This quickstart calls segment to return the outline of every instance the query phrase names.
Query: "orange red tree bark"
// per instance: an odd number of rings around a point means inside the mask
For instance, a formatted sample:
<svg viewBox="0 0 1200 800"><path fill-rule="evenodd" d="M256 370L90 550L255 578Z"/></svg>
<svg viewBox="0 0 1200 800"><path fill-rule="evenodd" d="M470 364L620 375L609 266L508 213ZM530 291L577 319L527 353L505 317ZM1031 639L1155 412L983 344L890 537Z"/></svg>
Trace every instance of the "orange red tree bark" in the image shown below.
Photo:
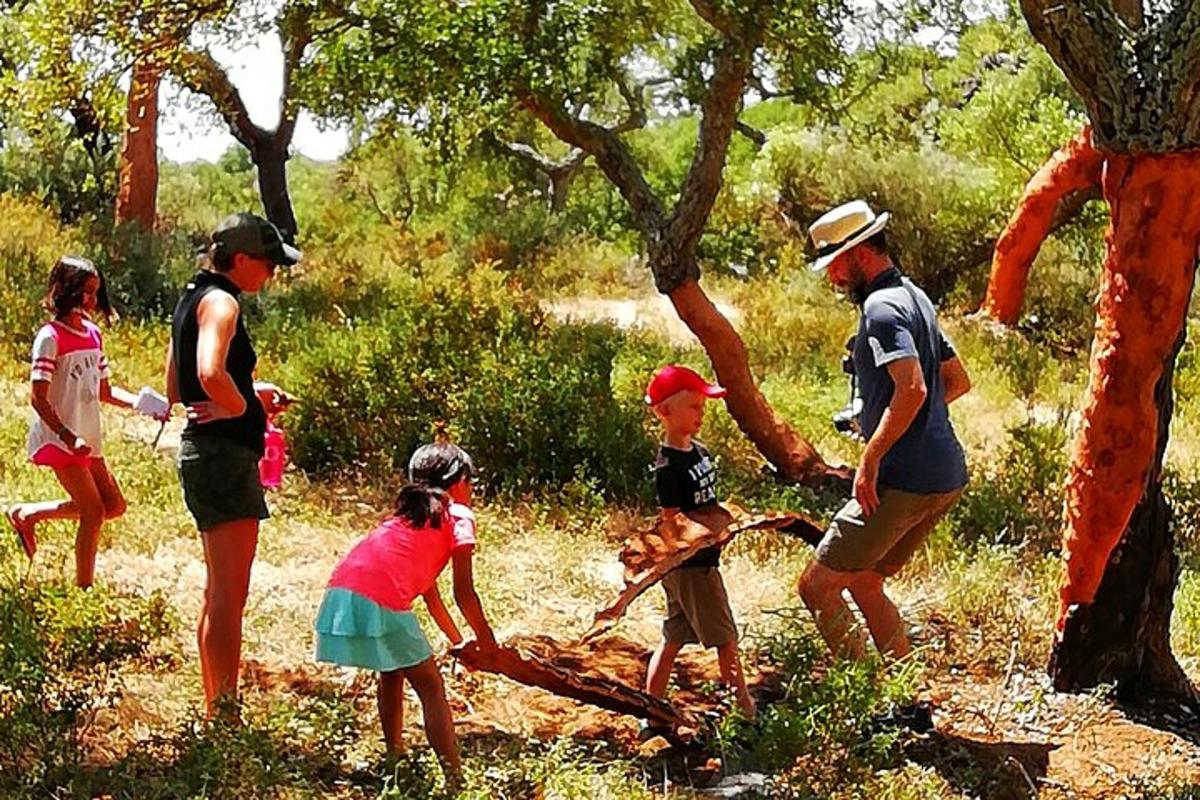
<svg viewBox="0 0 1200 800"><path fill-rule="evenodd" d="M1143 700L1160 693L1195 701L1195 693L1169 650L1169 622L1178 570L1168 507L1162 492L1162 463L1173 407L1171 381L1176 355L1183 342L1200 241L1200 110L1194 69L1177 69L1192 62L1200 42L1200 23L1185 2L1145 9L1140 2L1020 0L1029 27L1084 100L1092 124L1036 174L997 248L984 311L1010 324L1018 314L1030 263L1049 227L1049 217L1067 194L1100 180L1110 213L1087 390L1065 487L1064 573L1051 671L1057 687L1075 689L1112 681L1124 699Z"/></svg>
<svg viewBox="0 0 1200 800"><path fill-rule="evenodd" d="M119 165L119 182L115 213L116 223L135 222L144 230L151 230L155 223L158 180L157 145L158 93L164 71L161 65L152 58L143 58L134 65L127 99L125 129Z"/></svg>

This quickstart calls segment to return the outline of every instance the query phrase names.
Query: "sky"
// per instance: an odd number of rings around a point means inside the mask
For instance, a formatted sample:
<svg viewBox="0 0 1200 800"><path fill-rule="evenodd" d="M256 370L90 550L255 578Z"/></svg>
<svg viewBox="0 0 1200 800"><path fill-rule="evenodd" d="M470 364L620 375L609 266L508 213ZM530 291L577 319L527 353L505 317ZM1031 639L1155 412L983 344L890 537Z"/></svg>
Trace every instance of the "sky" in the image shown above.
<svg viewBox="0 0 1200 800"><path fill-rule="evenodd" d="M164 158L178 162L202 160L215 162L228 148L237 144L224 124L216 116L209 101L184 100L191 94L175 85L166 85L160 95L159 147ZM279 117L279 104L282 88L282 51L277 37L267 33L250 46L242 47L235 51L219 47L212 47L213 56L229 71L232 82L239 90L254 122L268 129L275 127ZM333 160L343 153L349 138L344 129L320 131L311 115L301 112L293 140L292 151L317 160Z"/></svg>

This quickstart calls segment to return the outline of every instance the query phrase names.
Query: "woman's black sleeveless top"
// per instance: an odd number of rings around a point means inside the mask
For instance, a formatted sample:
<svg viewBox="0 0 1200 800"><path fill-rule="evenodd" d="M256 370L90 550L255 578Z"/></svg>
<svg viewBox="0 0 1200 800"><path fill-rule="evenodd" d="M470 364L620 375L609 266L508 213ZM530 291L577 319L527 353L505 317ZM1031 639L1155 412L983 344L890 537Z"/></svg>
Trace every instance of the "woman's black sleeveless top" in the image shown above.
<svg viewBox="0 0 1200 800"><path fill-rule="evenodd" d="M254 391L253 374L257 357L239 313L235 334L230 344L225 366L237 388L246 401L246 410L240 417L199 424L189 421L183 433L188 438L214 436L229 439L249 447L261 455L263 450L266 421L264 410ZM211 291L221 288L237 299L241 292L232 281L220 273L201 271L188 282L174 312L172 326L173 350L181 402L187 404L210 399L200 383L197 370L197 351L198 329L196 310L201 300Z"/></svg>

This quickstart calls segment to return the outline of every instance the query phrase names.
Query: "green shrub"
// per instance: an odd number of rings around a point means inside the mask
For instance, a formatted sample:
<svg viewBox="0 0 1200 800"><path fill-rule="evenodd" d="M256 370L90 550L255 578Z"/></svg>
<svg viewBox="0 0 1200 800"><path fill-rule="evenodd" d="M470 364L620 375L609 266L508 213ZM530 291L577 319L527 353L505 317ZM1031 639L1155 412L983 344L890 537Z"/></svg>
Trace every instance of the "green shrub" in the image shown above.
<svg viewBox="0 0 1200 800"><path fill-rule="evenodd" d="M986 276L992 241L1002 228L1009 211L997 201L996 175L972 160L956 157L932 147L871 147L851 144L845 137L828 131L784 127L775 131L760 157L759 176L762 186L777 190L780 207L797 223L805 226L828 209L850 199L861 198L893 215L888 227L889 244L906 272L936 300L945 296L969 272Z"/></svg>
<svg viewBox="0 0 1200 800"><path fill-rule="evenodd" d="M54 584L28 584L7 573L0 577L0 788L6 796L28 794L40 796L72 783L86 754L81 743L95 711L113 705L121 697L121 665L145 655L152 644L167 633L170 624L166 599L157 594L145 599L114 596L99 589L85 591Z"/></svg>
<svg viewBox="0 0 1200 800"><path fill-rule="evenodd" d="M518 492L580 480L597 482L611 498L643 494L650 447L642 428L643 412L635 398L619 398L613 392L613 365L626 337L608 325L557 324L545 318L532 298L506 285L497 271L481 266L466 277L433 278L392 289L384 311L339 327L316 327L282 368L281 380L304 397L289 416L296 463L315 472L358 471L389 480L419 444L432 438L439 427L472 453L485 474L481 482L489 491Z"/></svg>
<svg viewBox="0 0 1200 800"><path fill-rule="evenodd" d="M228 798L232 800L259 800L263 798L324 798L334 794L348 750L358 739L359 714L353 704L328 691L294 697L246 712L244 723L233 724L219 720L187 722L171 735L151 737L119 762L89 777L89 792L117 796L134 796L148 800L175 800L179 798Z"/></svg>
<svg viewBox="0 0 1200 800"><path fill-rule="evenodd" d="M1061 410L1059 418L1045 422L1030 418L1008 429L1008 440L993 462L972 465L972 475L966 491L948 515L956 539L968 543L1029 544L1039 550L1055 547L1060 532L1063 497L1062 486L1067 464L1065 415Z"/></svg>
<svg viewBox="0 0 1200 800"><path fill-rule="evenodd" d="M811 632L798 633L799 626L809 624L790 614L781 614L779 628L754 642L760 660L772 664L782 675L779 700L761 708L758 719L749 725L733 713L719 725L717 735L728 768L752 769L772 774L773 796L804 798L827 797L832 789L859 781L893 760L897 730L876 726L875 721L898 705L911 701L916 685L917 665L912 659L887 668L873 661L837 661L823 670L816 669L826 649Z"/></svg>
<svg viewBox="0 0 1200 800"><path fill-rule="evenodd" d="M79 241L72 232L62 227L49 210L29 200L0 194L0 217L5 221L0 227L0 339L14 356L26 361L37 328L47 317L39 302L46 293L51 267L63 253L84 252Z"/></svg>
<svg viewBox="0 0 1200 800"><path fill-rule="evenodd" d="M88 241L95 243L82 254L94 261L106 279L110 298L119 314L140 320L169 318L186 280L196 271L195 250L190 239L183 231L164 227L153 233L144 232L137 225L129 224L114 228L101 223L87 233Z"/></svg>

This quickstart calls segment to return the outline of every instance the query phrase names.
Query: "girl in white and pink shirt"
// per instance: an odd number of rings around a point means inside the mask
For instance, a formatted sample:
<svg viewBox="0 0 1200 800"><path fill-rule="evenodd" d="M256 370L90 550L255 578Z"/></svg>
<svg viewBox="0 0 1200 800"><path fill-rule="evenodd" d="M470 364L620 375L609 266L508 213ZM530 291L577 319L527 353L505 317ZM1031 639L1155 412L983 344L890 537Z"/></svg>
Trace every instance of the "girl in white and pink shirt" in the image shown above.
<svg viewBox="0 0 1200 800"><path fill-rule="evenodd" d="M131 409L136 398L124 389L111 385L109 365L104 354L101 331L89 316L97 313L109 320L113 314L103 278L93 263L77 256L62 256L53 267L43 305L53 316L34 336L31 373L31 403L34 410L27 439L27 453L34 464L51 468L70 497L48 502L15 504L5 512L27 556L32 559L36 550L36 524L53 519L78 519L76 539L76 585L87 588L92 585L99 533L104 521L122 515L127 504L103 457L100 402Z"/></svg>

